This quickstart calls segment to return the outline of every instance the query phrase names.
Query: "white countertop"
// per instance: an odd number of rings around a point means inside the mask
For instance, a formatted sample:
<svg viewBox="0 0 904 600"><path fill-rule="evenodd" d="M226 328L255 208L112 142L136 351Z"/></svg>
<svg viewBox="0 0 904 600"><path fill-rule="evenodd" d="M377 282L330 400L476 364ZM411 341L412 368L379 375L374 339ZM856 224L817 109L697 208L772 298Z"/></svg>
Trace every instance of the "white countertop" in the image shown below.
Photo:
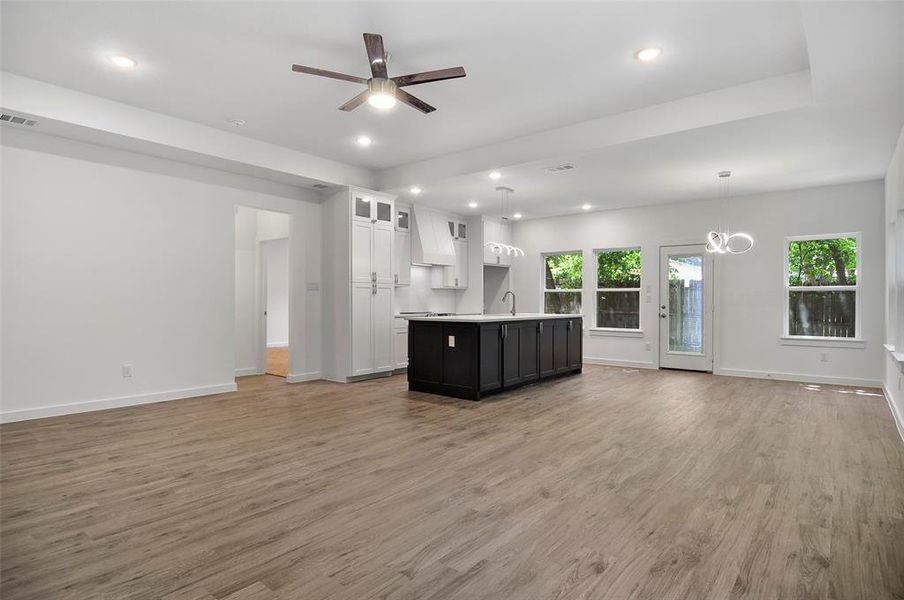
<svg viewBox="0 0 904 600"><path fill-rule="evenodd" d="M469 315L442 316L430 317L405 317L411 321L423 321L452 322L471 323L490 322L511 321L536 320L578 318L584 316L580 314L553 314L531 313L517 313L514 317L510 314L507 313L503 314Z"/></svg>

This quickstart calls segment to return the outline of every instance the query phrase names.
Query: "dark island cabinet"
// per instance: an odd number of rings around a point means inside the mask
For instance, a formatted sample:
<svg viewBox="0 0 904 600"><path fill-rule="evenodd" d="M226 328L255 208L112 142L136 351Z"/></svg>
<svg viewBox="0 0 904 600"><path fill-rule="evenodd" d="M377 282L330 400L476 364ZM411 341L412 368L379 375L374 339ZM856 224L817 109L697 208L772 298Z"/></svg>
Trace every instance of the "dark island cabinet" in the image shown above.
<svg viewBox="0 0 904 600"><path fill-rule="evenodd" d="M409 362L408 373L409 389L468 399L479 399L484 395L516 387L552 377L580 372L582 367L582 319L577 317L535 320L487 321L475 323L412 320L409 325Z"/></svg>

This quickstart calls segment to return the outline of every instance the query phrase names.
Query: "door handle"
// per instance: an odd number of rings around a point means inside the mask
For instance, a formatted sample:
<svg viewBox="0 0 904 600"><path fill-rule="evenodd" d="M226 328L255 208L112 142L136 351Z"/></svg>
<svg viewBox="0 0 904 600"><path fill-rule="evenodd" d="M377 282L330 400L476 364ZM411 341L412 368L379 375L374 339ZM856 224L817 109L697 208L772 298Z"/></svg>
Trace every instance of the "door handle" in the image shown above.
<svg viewBox="0 0 904 600"><path fill-rule="evenodd" d="M660 313L660 318L664 319L667 318L668 315L664 313Z"/></svg>

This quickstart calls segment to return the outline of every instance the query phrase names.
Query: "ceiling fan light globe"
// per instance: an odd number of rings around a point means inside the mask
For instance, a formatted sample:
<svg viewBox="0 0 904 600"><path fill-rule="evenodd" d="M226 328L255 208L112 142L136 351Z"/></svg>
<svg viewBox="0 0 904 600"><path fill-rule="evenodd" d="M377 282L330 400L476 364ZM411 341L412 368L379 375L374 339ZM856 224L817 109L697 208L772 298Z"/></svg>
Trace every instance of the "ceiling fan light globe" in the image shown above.
<svg viewBox="0 0 904 600"><path fill-rule="evenodd" d="M375 108L382 110L385 110L394 107L396 103L396 99L392 95L381 93L373 94L373 93L368 96L368 103Z"/></svg>

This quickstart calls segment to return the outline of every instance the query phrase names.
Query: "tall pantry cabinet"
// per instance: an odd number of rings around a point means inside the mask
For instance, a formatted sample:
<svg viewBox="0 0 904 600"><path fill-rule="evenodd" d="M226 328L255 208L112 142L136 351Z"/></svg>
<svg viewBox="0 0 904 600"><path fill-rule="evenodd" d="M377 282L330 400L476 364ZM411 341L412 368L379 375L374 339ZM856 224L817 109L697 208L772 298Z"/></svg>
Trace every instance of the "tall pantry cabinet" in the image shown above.
<svg viewBox="0 0 904 600"><path fill-rule="evenodd" d="M377 374L390 374L394 368L393 347L393 297L396 269L393 253L395 222L394 196L354 187L341 189L328 198L323 204L323 332L323 375L325 379L344 382Z"/></svg>

